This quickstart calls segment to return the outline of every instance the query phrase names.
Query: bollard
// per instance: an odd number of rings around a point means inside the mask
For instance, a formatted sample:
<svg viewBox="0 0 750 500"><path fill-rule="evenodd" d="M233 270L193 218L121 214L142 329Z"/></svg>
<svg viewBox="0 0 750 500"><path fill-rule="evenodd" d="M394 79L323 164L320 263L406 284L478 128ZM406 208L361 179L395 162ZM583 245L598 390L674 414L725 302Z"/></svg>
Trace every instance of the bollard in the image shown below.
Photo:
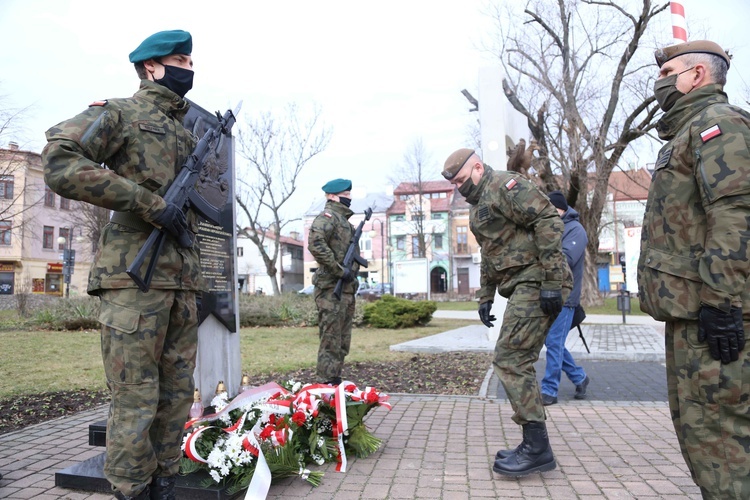
<svg viewBox="0 0 750 500"><path fill-rule="evenodd" d="M619 292L617 299L617 309L622 312L623 320L623 324L626 324L626 314L629 314L631 311L631 296L630 292L625 289L625 285L623 284Z"/></svg>

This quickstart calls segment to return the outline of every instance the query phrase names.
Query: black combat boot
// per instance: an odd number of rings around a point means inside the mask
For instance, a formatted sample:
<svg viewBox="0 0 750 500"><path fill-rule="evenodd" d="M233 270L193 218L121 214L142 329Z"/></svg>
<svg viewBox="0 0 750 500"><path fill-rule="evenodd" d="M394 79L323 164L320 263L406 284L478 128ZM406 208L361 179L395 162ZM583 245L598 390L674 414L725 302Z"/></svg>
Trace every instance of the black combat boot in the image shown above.
<svg viewBox="0 0 750 500"><path fill-rule="evenodd" d="M149 486L145 486L147 487L135 496L127 496L122 493L123 492L117 491L114 492L114 496L119 500L150 500L150 490Z"/></svg>
<svg viewBox="0 0 750 500"><path fill-rule="evenodd" d="M337 386L341 384L342 380L342 378L340 377L333 377L327 381L326 380L326 384L334 386Z"/></svg>
<svg viewBox="0 0 750 500"><path fill-rule="evenodd" d="M527 475L533 472L543 472L552 470L556 468L556 463L549 442L545 422L529 422L523 426L523 441L516 451L507 457L494 461L493 471L511 477L518 477Z"/></svg>
<svg viewBox="0 0 750 500"><path fill-rule="evenodd" d="M525 437L520 444L514 449L510 449L500 450L496 453L495 459L498 460L504 459L513 454L519 451L519 449L523 446L524 446L525 441Z"/></svg>
<svg viewBox="0 0 750 500"><path fill-rule="evenodd" d="M176 476L170 476L168 477L153 477L150 487L151 491L150 496L150 500L176 500L175 491L175 486Z"/></svg>

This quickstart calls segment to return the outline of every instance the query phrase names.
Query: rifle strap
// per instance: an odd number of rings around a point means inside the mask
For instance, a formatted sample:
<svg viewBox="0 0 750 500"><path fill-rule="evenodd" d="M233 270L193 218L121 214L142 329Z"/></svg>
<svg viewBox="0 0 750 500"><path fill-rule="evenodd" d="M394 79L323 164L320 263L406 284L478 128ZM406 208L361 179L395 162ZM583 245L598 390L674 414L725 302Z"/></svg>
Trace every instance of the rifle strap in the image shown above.
<svg viewBox="0 0 750 500"><path fill-rule="evenodd" d="M110 222L122 225L137 231L149 233L156 227L145 221L141 218L129 212L116 212L115 210Z"/></svg>

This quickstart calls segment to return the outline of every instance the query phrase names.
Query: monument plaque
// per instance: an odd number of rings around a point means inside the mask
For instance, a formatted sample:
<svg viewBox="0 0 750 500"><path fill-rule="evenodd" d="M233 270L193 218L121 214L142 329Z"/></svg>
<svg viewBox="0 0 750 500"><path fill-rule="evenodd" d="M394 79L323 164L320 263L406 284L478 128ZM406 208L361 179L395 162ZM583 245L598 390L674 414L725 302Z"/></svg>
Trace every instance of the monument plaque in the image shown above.
<svg viewBox="0 0 750 500"><path fill-rule="evenodd" d="M199 231L197 237L197 243L200 251L202 272L209 288L203 293L201 323L211 314L217 319L231 332L237 332L235 308L237 289L233 208L234 194L234 143L222 134L214 146L210 161L206 161L197 185L198 192L215 207L222 207L220 214L220 225L215 225L203 218L199 218ZM191 101L191 107L185 118L184 125L197 137L202 137L206 130L218 124L217 117Z"/></svg>

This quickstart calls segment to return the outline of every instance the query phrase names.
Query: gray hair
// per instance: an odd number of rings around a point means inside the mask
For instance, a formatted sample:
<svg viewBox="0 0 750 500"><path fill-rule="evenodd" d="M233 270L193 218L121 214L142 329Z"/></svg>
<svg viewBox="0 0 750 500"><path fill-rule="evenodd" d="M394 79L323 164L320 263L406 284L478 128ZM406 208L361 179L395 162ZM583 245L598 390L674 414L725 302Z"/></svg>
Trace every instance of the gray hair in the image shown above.
<svg viewBox="0 0 750 500"><path fill-rule="evenodd" d="M723 86L726 84L726 77L728 69L728 66L725 60L721 56L705 53L690 53L680 56L687 67L695 66L697 64L702 64L706 66L713 82Z"/></svg>

